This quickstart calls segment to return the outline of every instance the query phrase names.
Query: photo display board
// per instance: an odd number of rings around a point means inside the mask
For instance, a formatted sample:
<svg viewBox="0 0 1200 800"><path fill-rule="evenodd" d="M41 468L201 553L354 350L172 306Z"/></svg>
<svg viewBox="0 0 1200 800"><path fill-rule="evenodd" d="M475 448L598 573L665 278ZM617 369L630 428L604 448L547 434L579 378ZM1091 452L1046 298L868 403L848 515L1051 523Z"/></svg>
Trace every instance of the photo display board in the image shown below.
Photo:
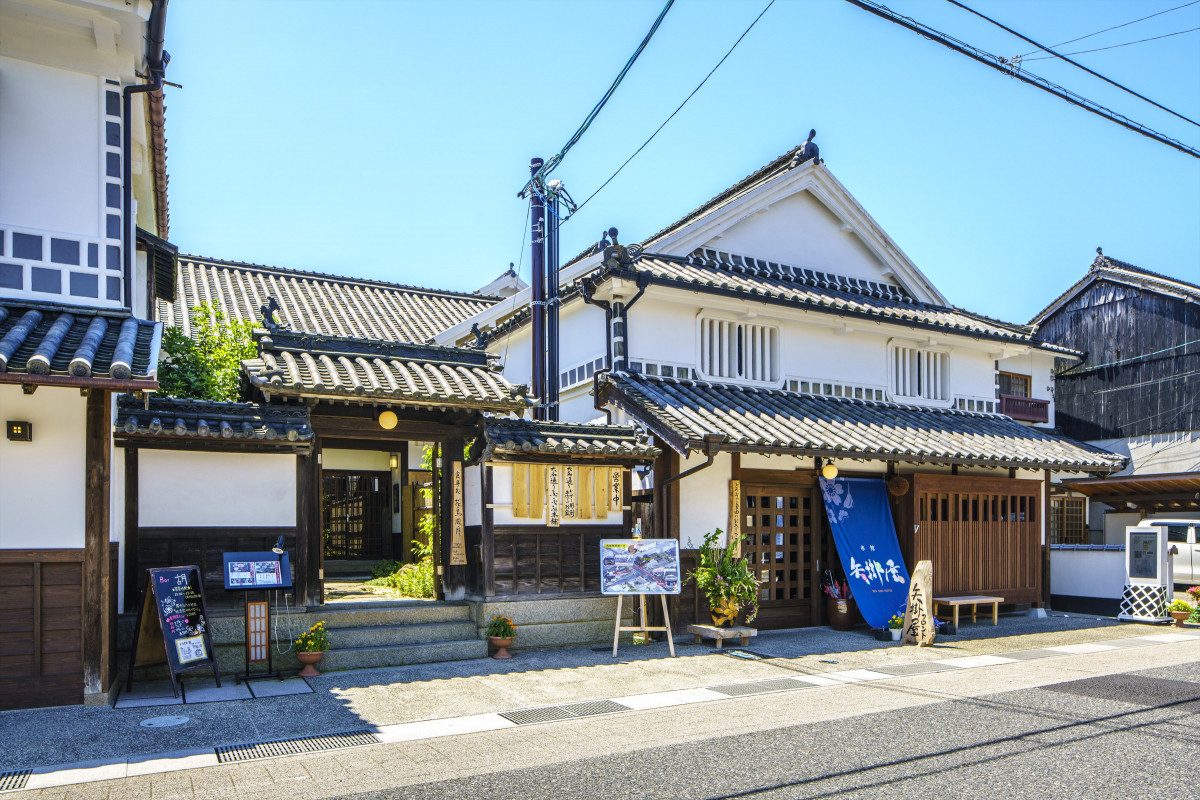
<svg viewBox="0 0 1200 800"><path fill-rule="evenodd" d="M674 539L602 539L600 543L601 569L601 592L606 595L654 595L679 594L681 590L681 572L678 541Z"/></svg>
<svg viewBox="0 0 1200 800"><path fill-rule="evenodd" d="M225 590L266 590L292 587L290 566L287 553L277 554L272 551L263 552L226 552L222 554L224 565Z"/></svg>
<svg viewBox="0 0 1200 800"><path fill-rule="evenodd" d="M1130 530L1128 546L1128 578L1157 581L1159 577L1159 540L1160 534L1156 531L1139 532Z"/></svg>
<svg viewBox="0 0 1200 800"><path fill-rule="evenodd" d="M177 675L182 672L211 667L219 687L220 681L213 650L199 566L148 569L142 605L139 611L128 681L131 687L134 668L165 664L170 672L173 687L178 694Z"/></svg>

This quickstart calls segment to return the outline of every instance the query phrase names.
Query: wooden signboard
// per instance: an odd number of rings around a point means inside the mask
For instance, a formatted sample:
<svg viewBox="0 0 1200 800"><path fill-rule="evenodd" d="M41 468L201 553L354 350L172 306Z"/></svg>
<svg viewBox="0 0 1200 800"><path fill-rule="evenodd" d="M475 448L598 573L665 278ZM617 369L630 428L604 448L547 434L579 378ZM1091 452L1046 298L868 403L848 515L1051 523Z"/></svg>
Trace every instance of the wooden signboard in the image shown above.
<svg viewBox="0 0 1200 800"><path fill-rule="evenodd" d="M452 481L451 535L449 564L455 566L467 564L465 537L464 506L464 483L462 466L461 462L453 462L451 475Z"/></svg>
<svg viewBox="0 0 1200 800"><path fill-rule="evenodd" d="M206 609L200 570L195 566L148 569L145 590L136 625L127 684L127 689L132 689L134 668L166 664L175 696L179 696L178 676L186 672L211 668L218 687L220 682Z"/></svg>
<svg viewBox="0 0 1200 800"><path fill-rule="evenodd" d="M932 561L924 560L918 563L910 578L910 588L902 631L902 643L914 643L919 646L932 645L936 635L936 625L933 614L932 575Z"/></svg>

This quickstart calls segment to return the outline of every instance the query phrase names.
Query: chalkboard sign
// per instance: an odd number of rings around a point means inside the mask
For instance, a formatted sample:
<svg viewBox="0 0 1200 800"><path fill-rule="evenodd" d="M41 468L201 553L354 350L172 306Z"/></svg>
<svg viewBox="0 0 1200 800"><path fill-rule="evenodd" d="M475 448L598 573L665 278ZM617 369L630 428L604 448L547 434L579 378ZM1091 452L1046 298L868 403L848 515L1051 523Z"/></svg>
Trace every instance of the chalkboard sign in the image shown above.
<svg viewBox="0 0 1200 800"><path fill-rule="evenodd" d="M263 552L223 552L225 589L233 591L240 590L258 590L288 588L292 587L290 566L287 553L277 554L272 551Z"/></svg>
<svg viewBox="0 0 1200 800"><path fill-rule="evenodd" d="M220 683L207 615L200 571L197 565L151 569L147 571L146 586L135 632L127 688L132 688L134 668L166 664L174 691L178 697L178 674L194 670L211 668L218 687Z"/></svg>

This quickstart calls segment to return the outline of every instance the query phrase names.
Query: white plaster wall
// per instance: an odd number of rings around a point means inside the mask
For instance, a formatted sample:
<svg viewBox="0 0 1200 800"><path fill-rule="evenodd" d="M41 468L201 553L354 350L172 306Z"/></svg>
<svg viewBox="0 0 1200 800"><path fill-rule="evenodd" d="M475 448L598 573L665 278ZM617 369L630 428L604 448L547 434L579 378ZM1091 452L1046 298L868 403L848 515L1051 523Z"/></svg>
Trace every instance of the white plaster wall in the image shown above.
<svg viewBox="0 0 1200 800"><path fill-rule="evenodd" d="M718 527L728 532L728 498L731 462L731 456L726 453L718 453L712 465L677 482L680 492L679 512L680 516L679 535L682 548L699 548L705 534ZM706 462L706 458L698 454L692 454L690 458L681 461L680 472ZM722 536L719 542L724 543L727 537Z"/></svg>
<svg viewBox="0 0 1200 800"><path fill-rule="evenodd" d="M1104 544L1117 544L1124 545L1126 541L1126 527L1138 524L1142 518L1140 512L1120 512L1108 511L1104 516Z"/></svg>
<svg viewBox="0 0 1200 800"><path fill-rule="evenodd" d="M321 465L324 470L370 471L390 471L390 453L385 451L323 449L321 455Z"/></svg>
<svg viewBox="0 0 1200 800"><path fill-rule="evenodd" d="M481 525L482 513L481 484L481 467L477 465L464 468L464 518L466 526ZM510 479L510 495L511 493L511 477Z"/></svg>
<svg viewBox="0 0 1200 800"><path fill-rule="evenodd" d="M527 518L515 518L512 513L512 465L505 463L492 462L493 472L493 525L537 525L539 520ZM595 525L618 525L623 523L623 512L611 510L606 518L589 520L571 520L570 526ZM540 523L544 524L546 520L544 513Z"/></svg>
<svg viewBox="0 0 1200 800"><path fill-rule="evenodd" d="M76 389L40 387L34 395L25 395L17 385L0 385L0 420L30 421L33 427L33 442L16 442L0 437L0 549L46 548L82 548L84 544L85 452L85 400Z"/></svg>
<svg viewBox="0 0 1200 800"><path fill-rule="evenodd" d="M217 453L142 449L139 454L139 524L144 527L291 526L296 525L296 459L295 455L246 453Z"/></svg>
<svg viewBox="0 0 1200 800"><path fill-rule="evenodd" d="M1040 351L1032 351L1028 353L998 360L998 369L1001 371L1030 376L1030 395L1035 399L1051 401L1049 411L1049 421L1046 425L1038 424L1038 427L1053 427L1054 422L1053 381L1052 373L1055 358L1053 354Z"/></svg>
<svg viewBox="0 0 1200 800"><path fill-rule="evenodd" d="M894 280L883 275L884 266L853 232L840 231L842 222L808 191L802 191L778 202L769 208L734 225L706 246L729 252L832 273L894 284Z"/></svg>
<svg viewBox="0 0 1200 800"><path fill-rule="evenodd" d="M103 132L101 123L102 81L98 76L52 68L0 56L0 224L89 236L101 235L101 147Z"/></svg>
<svg viewBox="0 0 1200 800"><path fill-rule="evenodd" d="M124 587L125 565L125 526L124 522L125 508L125 448L113 447L111 451L109 536L110 542L119 542L118 573L114 578L118 587ZM118 612L124 612L124 591L118 591ZM115 417L115 400L114 402L114 419Z"/></svg>
<svg viewBox="0 0 1200 800"><path fill-rule="evenodd" d="M1125 580L1125 551L1075 550L1064 550L1052 549L1050 553L1051 565L1050 585L1053 594L1081 597L1112 598L1121 599Z"/></svg>

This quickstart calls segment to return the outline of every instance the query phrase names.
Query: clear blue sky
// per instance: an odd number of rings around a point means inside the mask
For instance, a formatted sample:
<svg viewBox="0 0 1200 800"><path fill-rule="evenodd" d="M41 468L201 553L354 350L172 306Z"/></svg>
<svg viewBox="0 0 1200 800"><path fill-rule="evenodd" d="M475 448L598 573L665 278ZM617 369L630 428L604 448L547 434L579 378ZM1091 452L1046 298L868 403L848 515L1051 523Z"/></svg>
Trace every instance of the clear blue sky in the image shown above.
<svg viewBox="0 0 1200 800"><path fill-rule="evenodd" d="M187 253L469 291L521 260L527 204L515 197L528 175L529 158L555 154L609 85L660 10L661 0L544 2L446 1L174 0L168 14L169 79L185 86L167 91L172 240ZM1099 244L1109 256L1200 283L1200 161L1137 135L838 0L778 0L723 66L648 148L562 230L564 261L616 225L627 242L648 236L818 130L817 142L830 169L954 304L1011 321L1024 322L1085 272ZM600 117L555 173L579 201L603 182L691 91L767 2L679 0ZM1200 122L1200 32L1078 56L1076 60ZM967 4L1048 46L1181 4L1188 0L1052 0L1048 2L969 0ZM1197 148L1200 130L1059 61L1026 61L1025 68ZM1035 49L947 2L896 0L889 7L991 52L1015 56ZM1073 52L1200 27L1199 4L1061 48Z"/></svg>

